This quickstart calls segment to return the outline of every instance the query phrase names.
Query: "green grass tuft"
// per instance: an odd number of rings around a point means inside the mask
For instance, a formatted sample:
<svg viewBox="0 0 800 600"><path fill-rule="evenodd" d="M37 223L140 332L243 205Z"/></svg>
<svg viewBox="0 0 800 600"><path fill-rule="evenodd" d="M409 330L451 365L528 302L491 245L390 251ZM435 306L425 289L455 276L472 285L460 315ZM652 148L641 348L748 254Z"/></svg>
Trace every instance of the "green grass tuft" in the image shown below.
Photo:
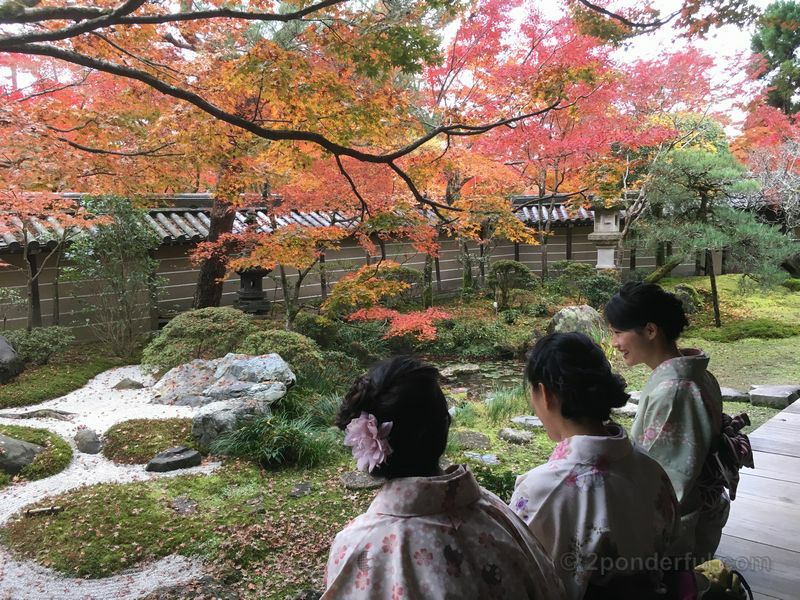
<svg viewBox="0 0 800 600"><path fill-rule="evenodd" d="M800 324L793 324L766 318L757 318L748 320L729 322L718 328L704 328L692 331L695 335L706 340L727 343L749 338L756 339L782 339L796 336L800 336Z"/></svg>
<svg viewBox="0 0 800 600"><path fill-rule="evenodd" d="M486 400L487 411L489 420L493 423L498 423L502 421L507 421L513 417L530 413L530 409L527 392L522 384L509 388L500 388L491 393Z"/></svg>

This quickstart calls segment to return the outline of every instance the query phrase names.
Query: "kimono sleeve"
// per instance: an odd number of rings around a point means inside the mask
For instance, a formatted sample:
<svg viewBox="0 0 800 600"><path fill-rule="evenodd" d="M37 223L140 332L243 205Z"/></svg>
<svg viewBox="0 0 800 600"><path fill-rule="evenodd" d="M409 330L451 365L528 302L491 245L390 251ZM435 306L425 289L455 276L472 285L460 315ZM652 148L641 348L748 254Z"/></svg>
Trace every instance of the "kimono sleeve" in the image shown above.
<svg viewBox="0 0 800 600"><path fill-rule="evenodd" d="M637 416L632 429L632 437L653 458L659 462L669 477L680 504L694 486L710 448L712 433L711 419L702 399L700 390L694 382L685 380L668 380L659 384L648 397L643 410Z"/></svg>

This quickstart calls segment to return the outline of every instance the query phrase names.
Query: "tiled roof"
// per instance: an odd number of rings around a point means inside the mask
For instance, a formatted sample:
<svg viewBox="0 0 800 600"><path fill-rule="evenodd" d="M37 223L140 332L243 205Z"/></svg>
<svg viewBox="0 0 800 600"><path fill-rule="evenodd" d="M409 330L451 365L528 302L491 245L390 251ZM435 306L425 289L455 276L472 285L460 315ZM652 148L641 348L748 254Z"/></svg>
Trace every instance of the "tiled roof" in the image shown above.
<svg viewBox="0 0 800 600"><path fill-rule="evenodd" d="M208 236L210 221L210 210L206 208L187 208L174 207L149 209L145 218L148 225L160 239L163 245L192 244L202 241ZM571 211L559 204L540 207L536 205L523 206L515 210L524 222L534 225L551 220L553 224L580 223L592 223L593 213L582 208L576 211ZM354 221L336 215L333 224L330 216L317 212L302 213L293 211L287 215L276 217L277 226L285 226L292 223L308 227L329 226L333 225L349 228L354 227ZM31 219L33 229L35 234L30 246L34 252L40 248L51 248L55 246L55 239L63 233L63 229L55 218L50 217L46 219ZM237 211L234 223L234 232L238 232L255 223L259 231L268 232L272 230L270 219L264 208L246 208ZM19 252L22 248L21 239L10 233L0 233L0 252Z"/></svg>

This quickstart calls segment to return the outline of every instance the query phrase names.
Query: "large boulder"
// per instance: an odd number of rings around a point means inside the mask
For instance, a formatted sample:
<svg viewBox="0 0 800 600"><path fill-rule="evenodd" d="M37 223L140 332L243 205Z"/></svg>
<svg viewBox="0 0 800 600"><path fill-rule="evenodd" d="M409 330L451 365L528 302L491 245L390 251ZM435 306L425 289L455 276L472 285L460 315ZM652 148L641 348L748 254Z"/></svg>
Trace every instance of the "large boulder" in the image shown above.
<svg viewBox="0 0 800 600"><path fill-rule="evenodd" d="M77 448L80 452L88 454L98 454L102 448L102 443L97 433L91 429L85 428L81 428L75 433L74 440Z"/></svg>
<svg viewBox="0 0 800 600"><path fill-rule="evenodd" d="M608 329L603 318L595 309L587 305L580 305L578 306L569 306L562 309L555 314L548 325L547 330L548 334L556 332L562 333L571 332L578 332L583 333L590 337L595 338L600 334L604 334Z"/></svg>
<svg viewBox="0 0 800 600"><path fill-rule="evenodd" d="M192 435L197 441L201 448L209 449L215 440L221 436L237 429L243 421L257 417L271 415L270 405L279 398L275 397L271 402L260 399L250 398L213 402L202 407L193 418L192 427ZM283 394L287 393L285 388Z"/></svg>
<svg viewBox="0 0 800 600"><path fill-rule="evenodd" d="M23 369L24 365L22 360L6 338L0 335L0 385L10 381L20 373Z"/></svg>
<svg viewBox="0 0 800 600"><path fill-rule="evenodd" d="M10 475L15 475L34 460L37 455L45 449L41 446L0 434L0 470Z"/></svg>
<svg viewBox="0 0 800 600"><path fill-rule="evenodd" d="M161 404L199 406L219 401L243 398L254 398L271 403L283 396L288 388L295 384L296 379L288 364L277 353L258 356L229 353L225 357L209 360L197 359L169 370L153 387L154 397L153 402Z"/></svg>

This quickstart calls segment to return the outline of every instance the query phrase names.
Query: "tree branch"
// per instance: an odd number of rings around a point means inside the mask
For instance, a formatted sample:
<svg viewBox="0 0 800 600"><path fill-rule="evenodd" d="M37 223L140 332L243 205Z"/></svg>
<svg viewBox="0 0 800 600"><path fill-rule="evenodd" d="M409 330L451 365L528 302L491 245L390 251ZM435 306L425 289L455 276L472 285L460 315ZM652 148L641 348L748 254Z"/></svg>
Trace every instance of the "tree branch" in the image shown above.
<svg viewBox="0 0 800 600"><path fill-rule="evenodd" d="M57 139L77 149L94 154L101 154L128 157L144 156L153 157L172 157L183 156L183 153L160 153L158 151L171 146L175 144L171 142L152 149L128 152L107 150L93 147L88 147L63 137L57 137Z"/></svg>
<svg viewBox="0 0 800 600"><path fill-rule="evenodd" d="M626 18L619 14L604 8L587 0L578 0L578 2L587 8L617 21L630 28L644 31L656 29L668 23L680 14L680 10L671 13L668 17L661 19L657 19L650 22L636 22Z"/></svg>

